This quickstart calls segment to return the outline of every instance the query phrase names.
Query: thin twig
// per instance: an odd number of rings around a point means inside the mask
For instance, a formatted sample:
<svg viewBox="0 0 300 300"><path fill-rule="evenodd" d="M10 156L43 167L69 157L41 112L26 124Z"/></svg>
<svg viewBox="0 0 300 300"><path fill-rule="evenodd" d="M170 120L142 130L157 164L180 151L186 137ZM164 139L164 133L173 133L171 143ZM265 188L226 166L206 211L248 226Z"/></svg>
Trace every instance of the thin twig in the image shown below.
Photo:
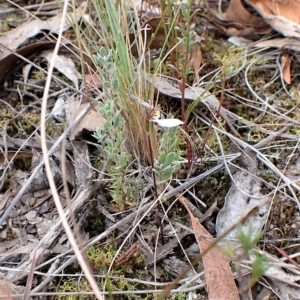
<svg viewBox="0 0 300 300"><path fill-rule="evenodd" d="M64 22L62 21L59 31L57 42L55 48L53 52L53 56L49 68L43 98L41 113L41 141L42 149L44 157L45 168L48 180L56 207L66 234L71 245L75 253L77 259L95 295L99 300L104 300L100 293L99 288L84 258L74 237L71 229L69 225L62 206L52 174L46 140L46 116L47 102L48 94L51 82L51 76L53 72L55 60L58 52L63 32ZM66 20L68 1L65 0L62 15L62 20Z"/></svg>

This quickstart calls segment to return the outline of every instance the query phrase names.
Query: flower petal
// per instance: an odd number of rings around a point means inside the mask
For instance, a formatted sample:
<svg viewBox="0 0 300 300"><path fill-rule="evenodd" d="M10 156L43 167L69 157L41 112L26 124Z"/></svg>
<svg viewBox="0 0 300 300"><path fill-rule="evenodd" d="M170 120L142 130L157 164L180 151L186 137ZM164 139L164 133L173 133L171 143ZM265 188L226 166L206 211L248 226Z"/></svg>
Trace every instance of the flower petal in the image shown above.
<svg viewBox="0 0 300 300"><path fill-rule="evenodd" d="M173 127L178 126L184 124L184 122L178 119L157 119L155 120L156 119L150 121L157 123L156 124L162 127Z"/></svg>

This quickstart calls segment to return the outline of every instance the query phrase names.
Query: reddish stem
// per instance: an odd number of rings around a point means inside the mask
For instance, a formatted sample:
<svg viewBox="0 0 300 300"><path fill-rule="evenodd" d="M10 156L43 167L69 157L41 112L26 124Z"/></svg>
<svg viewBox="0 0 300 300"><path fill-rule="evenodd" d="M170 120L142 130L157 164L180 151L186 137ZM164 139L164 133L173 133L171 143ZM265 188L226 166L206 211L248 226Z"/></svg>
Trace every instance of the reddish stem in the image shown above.
<svg viewBox="0 0 300 300"><path fill-rule="evenodd" d="M179 88L181 92L181 105L182 121L184 122L183 127L187 135L189 134L188 126L185 113L185 97L184 93L185 89L185 79L184 77L180 80L182 81L178 81L179 85ZM186 136L187 157L188 163L188 172L189 172L191 168L192 152L190 142Z"/></svg>
<svg viewBox="0 0 300 300"><path fill-rule="evenodd" d="M216 110L216 114L211 117L211 122L210 120L209 128L204 139L200 149L198 153L195 158L195 161L201 157L202 157L203 153L204 153L204 149L210 134L212 129L212 126L216 118L219 116L220 110L224 101L224 95L226 76L226 71L223 71L222 85L221 96L220 102L217 112Z"/></svg>

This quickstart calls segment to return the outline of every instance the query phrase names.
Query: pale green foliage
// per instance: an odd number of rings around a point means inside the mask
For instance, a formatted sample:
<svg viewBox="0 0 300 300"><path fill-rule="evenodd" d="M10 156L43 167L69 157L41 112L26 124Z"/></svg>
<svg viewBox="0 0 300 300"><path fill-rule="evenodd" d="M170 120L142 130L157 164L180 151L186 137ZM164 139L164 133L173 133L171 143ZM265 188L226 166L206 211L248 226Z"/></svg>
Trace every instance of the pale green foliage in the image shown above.
<svg viewBox="0 0 300 300"><path fill-rule="evenodd" d="M258 234L254 235L254 232L251 224L250 224L245 232L242 230L242 226L240 224L238 227L238 231L237 236L245 253L252 253L254 256L254 260L252 264L251 277L250 281L248 284L249 288L250 288L264 275L265 271L269 268L270 264L271 263L267 261L267 259L264 255L254 251L254 248L260 239L262 235L261 231Z"/></svg>
<svg viewBox="0 0 300 300"><path fill-rule="evenodd" d="M171 179L173 175L178 169L180 165L174 165L174 161L175 162L179 161L181 152L176 149L177 145L177 138L178 130L178 127L168 128L164 129L162 128L163 133L160 142L158 159L155 162L153 171L156 175L157 180L157 184L161 185L165 183Z"/></svg>
<svg viewBox="0 0 300 300"><path fill-rule="evenodd" d="M122 211L125 207L125 204L132 205L133 199L137 198L138 194L142 187L142 180L137 176L131 175L136 171L128 168L133 157L125 151L124 146L127 139L125 121L122 115L122 110L119 104L121 95L119 95L119 84L115 65L113 61L113 56L111 52L102 47L94 58L95 62L100 66L99 71L103 80L103 102L99 102L99 111L106 121L103 125L103 129L98 129L94 135L98 141L102 146L104 157L107 163L107 168L109 175L113 178L112 182L109 186L110 193L113 201L117 204ZM177 127L162 129L162 136L160 140L159 154L155 162L153 171L156 175L158 185L163 185L171 179L174 173L178 170L179 165L173 164L180 159L180 151L176 150L177 144Z"/></svg>
<svg viewBox="0 0 300 300"><path fill-rule="evenodd" d="M115 66L113 62L111 52L101 48L98 53L98 55L94 57L96 62L102 67L98 70L101 72L102 77L106 79L103 84L103 102L99 102L99 111L106 121L103 125L103 129L99 129L95 132L94 136L102 146L103 153L107 163L108 174L113 178L112 182L109 186L110 193L113 201L117 204L122 211L125 207L125 204L131 204L139 191L139 187L141 187L141 179L137 177L133 177L132 174L135 170L128 169L128 166L131 160L131 155L124 151L124 146L126 139L125 121L122 117L122 112L118 105L119 100L118 89L118 80L116 76Z"/></svg>
<svg viewBox="0 0 300 300"><path fill-rule="evenodd" d="M260 239L261 237L261 233L254 235L252 225L251 227L251 223L248 227L246 232L245 233L242 229L242 227L240 223L237 229L238 229L237 235L238 239L239 240L244 251L247 252L254 248Z"/></svg>
<svg viewBox="0 0 300 300"><path fill-rule="evenodd" d="M248 285L250 289L263 275L270 266L270 263L265 256L259 253L255 253L255 258L252 264L252 268L251 277L249 284Z"/></svg>
<svg viewBox="0 0 300 300"><path fill-rule="evenodd" d="M239 271L241 267L241 261L243 258L247 258L248 254L252 254L254 257L252 265L251 276L250 282L248 283L249 289L263 276L265 272L270 266L270 262L268 262L266 257L262 254L257 252L254 248L259 241L261 237L262 233L260 232L255 236L251 223L244 232L240 223L237 228L237 237L243 251L239 256L235 255L234 250L231 244L227 243L224 249L224 251L229 258L234 262L235 270Z"/></svg>

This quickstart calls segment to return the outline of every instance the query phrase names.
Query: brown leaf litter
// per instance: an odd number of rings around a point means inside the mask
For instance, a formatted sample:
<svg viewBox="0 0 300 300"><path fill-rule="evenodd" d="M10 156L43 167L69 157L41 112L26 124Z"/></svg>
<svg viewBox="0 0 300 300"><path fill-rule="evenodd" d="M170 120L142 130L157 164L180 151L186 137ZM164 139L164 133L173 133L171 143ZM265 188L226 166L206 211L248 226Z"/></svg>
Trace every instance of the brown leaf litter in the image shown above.
<svg viewBox="0 0 300 300"><path fill-rule="evenodd" d="M202 258L204 266L205 275L208 291L208 295L210 299L240 299L238 293L236 285L232 276L232 272L226 257L217 247L214 247ZM201 254L209 247L211 243L204 238L208 238L211 239L212 237L193 215L182 196L178 195L177 196L180 202L184 205L186 209L189 213L192 223L193 228L196 233L195 235Z"/></svg>
<svg viewBox="0 0 300 300"><path fill-rule="evenodd" d="M40 149L39 135L37 131L29 141L22 136L14 137L7 136L0 144L4 150L1 156L4 161L5 175L9 179L10 187L5 186L6 192L0 196L0 210L4 209L29 181L26 190L2 227L0 232L2 240L0 250L1 264L5 266L12 261L17 261L18 273L11 269L7 270L6 277L0 280L0 294L8 295L25 292L22 288L17 292L13 283L23 284L34 258L32 254L35 250L37 254L36 270L52 269L53 276L38 278L33 291L40 291L48 287L56 274L65 272L66 266L74 265L73 255L60 257L67 254L70 248L62 229L61 222L54 207L47 179L44 173ZM104 195L105 181L96 177L90 166L90 159L95 152L91 152L93 141L81 141L86 137L85 133L94 131L104 121L96 111L90 109L72 130L70 136L70 141L66 142L68 177L72 207L68 206L67 195L61 187L63 182L61 171L62 154L58 146L53 148L51 165L65 213L71 222L72 211L76 216L87 249L102 242L119 247L122 235L128 235L128 229L142 218L143 214L152 204L153 198L145 200L139 211L134 209L111 216L106 210L107 200ZM232 112L221 104L218 97L219 90L211 92L202 87L202 77L206 75L205 64L210 63L202 49L205 38L199 40L188 55L188 62L193 71L196 86L178 86L178 79L159 76L155 78L145 73L146 80L156 89L157 94L163 94L176 105L176 99L181 99L183 89L188 105L200 99L196 126L192 128L194 136L202 134L198 129L203 126L207 116L217 119L210 126L215 129L231 130L232 140L228 139L227 143L235 142L241 149L246 143L238 138L241 126L254 128L262 135L276 139L283 137L277 128L268 127L253 119L244 117ZM137 252L143 252L146 257L145 262L149 269L152 278L166 279L165 273L172 276L170 281L188 267L188 259L182 257L182 249L187 249L194 240L191 240L191 229L177 232L174 238L173 228L170 236L163 230L166 243L162 245L155 245L158 230L156 226L149 224L149 219L144 219L132 241L126 244L125 251L116 261L116 265L123 267L130 264ZM276 18L283 22L288 20L298 24L297 13L297 2L285 3L281 1L247 1L254 7L259 7L265 13L272 15L272 22L266 17L259 17L243 5L240 0L231 0L225 13L218 12L209 6L212 15L210 19L225 35L258 36L270 32ZM242 170L236 172L231 178L235 183L225 198L224 208L219 212L220 204L214 199L218 207L209 221L213 220L218 213L217 230L220 222L225 226L235 221L237 216L244 215L255 205L260 206L250 196L249 200L241 191L253 194L253 198L263 198L264 187L255 178L261 176L262 169L254 157L247 168L242 163L247 160L243 157L239 166ZM215 248L203 257L205 277L210 298L240 299L233 278L231 268L219 248ZM0 81L2 85L18 69L22 67L22 59L17 54L31 60L40 55L41 51L54 48L55 43L36 41L32 44L27 45L29 24L4 36L16 37L19 32L16 44L6 44L12 51L6 51L0 65ZM141 34L147 48L151 50L167 45L169 51L178 41L171 38L166 42L166 32L162 25L162 17L148 19L142 27ZM289 275L281 268L270 269L264 280L268 280L270 286L282 296L286 294L297 295L297 275L289 264ZM182 197L178 196L189 213L198 247L194 252L204 251L210 246L212 237L193 214ZM90 240L84 224L89 221L86 212L96 201L101 213L98 218L106 216L105 226ZM284 176L280 177L288 187L295 188L298 174L297 153L289 153ZM89 95L91 99L88 103L86 95L80 107L70 105L67 112L69 123L92 104L95 108L95 102L92 98L94 91L91 80ZM282 70L284 81L293 83L294 77L289 74L291 57L286 50L282 55ZM29 152L33 158L31 165L25 170L10 169L10 159L26 159ZM56 133L48 141L50 148L57 139L57 135L61 133L59 125L53 121L50 127ZM185 184L180 191L184 191L205 178L204 177L185 179ZM266 237L276 238L277 229L271 230L266 225ZM224 164L227 159L227 152L218 163L216 170L224 169ZM205 185L194 188L194 194L203 195L206 191ZM31 24L38 27L36 32L41 32L47 23L39 24L36 22ZM252 99L249 93L243 96L257 106L258 99ZM72 80L75 87L79 86L79 72ZM287 200L282 197L275 205L284 206ZM208 167L205 160L201 160L197 170L203 171L202 164ZM166 192L164 205L168 205L167 199L175 194ZM133 43L131 50L133 55L137 55L137 49ZM260 222L253 221L259 228L264 223L261 216ZM201 285L197 290L204 290L205 284L199 277ZM173 208L171 212L183 215L179 209ZM290 33L291 22L287 22L286 32ZM59 253L56 263L49 258ZM186 49L178 47L178 52L184 55ZM262 144L256 153L259 158L262 152ZM196 275L194 270L188 274L189 278ZM291 14L290 8L294 8L295 15ZM182 247L178 252L177 247L180 242ZM216 79L215 88L220 88ZM23 148L22 152L17 152L17 148ZM244 138L248 142L246 134L242 133ZM293 202L283 213L295 204ZM279 228L279 224L274 222L274 226ZM97 86L101 91L101 82ZM262 106L265 112L269 108ZM76 70L73 65L69 70ZM148 218L153 218L150 211ZM156 253L151 253L156 246ZM277 47L282 44L274 42ZM18 94L23 95L20 88ZM261 212L265 218L265 210ZM275 219L271 216L270 223ZM286 138L292 138L290 133ZM221 117L216 116L218 111ZM293 182L289 183L289 177Z"/></svg>

